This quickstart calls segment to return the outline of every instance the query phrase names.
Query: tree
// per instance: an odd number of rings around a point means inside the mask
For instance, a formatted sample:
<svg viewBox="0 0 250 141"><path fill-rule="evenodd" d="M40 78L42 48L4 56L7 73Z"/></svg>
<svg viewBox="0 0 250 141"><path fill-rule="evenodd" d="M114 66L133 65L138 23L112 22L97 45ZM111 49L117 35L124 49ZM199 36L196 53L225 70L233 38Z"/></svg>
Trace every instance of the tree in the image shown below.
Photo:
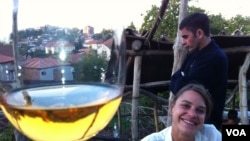
<svg viewBox="0 0 250 141"><path fill-rule="evenodd" d="M179 12L180 0L172 0L174 1L169 1L168 7L162 19L161 23L156 32L154 36L154 39L158 39L162 36L166 36L168 39L173 40L176 38L177 29ZM152 4L152 6L151 10L147 11L146 10L146 14L144 18L144 22L143 22L141 27L139 31L141 33L148 30L152 28L153 25L155 20L156 20L159 9L160 8ZM188 8L188 13L195 12L206 12L203 9L192 6Z"/></svg>
<svg viewBox="0 0 250 141"><path fill-rule="evenodd" d="M174 1L169 1L168 7L162 19L160 26L158 27L153 39L159 39L163 34L163 36L167 36L168 38L173 40L176 36L177 29L178 19L179 10L180 0L172 0ZM151 10L147 11L146 12L146 16L144 17L144 21L139 31L141 33L145 31L147 31L151 29L157 17L158 11L159 11L159 7L158 7L153 4Z"/></svg>
<svg viewBox="0 0 250 141"><path fill-rule="evenodd" d="M100 81L102 77L102 74L106 72L106 70L108 63L104 58L95 54L91 55L83 56L83 59L75 64L73 66L75 70L75 72L80 72L82 73L74 74L74 78L77 80L83 80L87 82L87 81L91 82L92 81Z"/></svg>
<svg viewBox="0 0 250 141"><path fill-rule="evenodd" d="M96 40L100 40L105 41L111 38L112 38L113 34L113 30L109 29L111 30L105 29L103 29L101 33L97 33L93 35L92 36L93 39Z"/></svg>
<svg viewBox="0 0 250 141"><path fill-rule="evenodd" d="M75 51L76 53L79 49L83 48L84 39L83 39L79 37L78 37L76 41L74 42L75 48L74 52Z"/></svg>
<svg viewBox="0 0 250 141"><path fill-rule="evenodd" d="M211 26L210 24L211 28L210 26L211 32L211 34L216 35L217 35L221 32L225 32L228 33L227 29L228 23L222 16L221 14L217 15L212 15L214 14L210 15L209 15Z"/></svg>
<svg viewBox="0 0 250 141"><path fill-rule="evenodd" d="M238 29L242 29L243 33L245 34L249 34L250 32L250 17L243 17L240 15L238 15L228 20L227 20L220 14L214 15L216 14L211 14L211 15L206 12L206 10L194 6L190 6L189 8L188 6L188 13L197 12L207 13L210 19L211 23L211 34L213 35L217 35L221 32L223 31L227 33L227 34L231 34L234 30ZM167 36L171 41L175 40L177 32L178 19L180 0L172 0L174 1L169 1L168 7L163 18L162 19L160 26L158 27L153 39L159 39L163 34L163 36ZM151 29L157 17L157 15L159 11L159 7L152 5L151 9L147 11L144 17L144 20L140 28L139 32L142 33Z"/></svg>
<svg viewBox="0 0 250 141"><path fill-rule="evenodd" d="M233 17L230 19L228 21L227 29L228 33L232 33L234 30L238 29L243 30L241 31L245 34L248 34L250 31L250 17L244 17L240 15L235 15L237 16Z"/></svg>
<svg viewBox="0 0 250 141"><path fill-rule="evenodd" d="M180 68L184 61L185 57L187 53L187 49L181 47L181 37L180 32L177 32L176 39L176 41L173 46L174 54L174 60L173 64L172 73L173 74ZM188 11L188 2L185 0L181 0L179 16L178 22L178 26L182 20L183 20L186 15ZM172 122L172 119L169 112L168 111L168 116L169 118L167 120L167 126L170 126ZM170 92L169 101L169 106L170 108L171 99L172 101L173 94L174 93ZM178 27L177 25L176 27Z"/></svg>
<svg viewBox="0 0 250 141"><path fill-rule="evenodd" d="M140 33L144 33L142 32L147 31L150 30L153 26L155 20L156 22L156 17L158 13L159 9L160 8L154 5L152 5L151 10L147 11L146 10L146 15L144 17L144 22L142 24L140 29L139 30ZM142 15L143 17L143 14Z"/></svg>

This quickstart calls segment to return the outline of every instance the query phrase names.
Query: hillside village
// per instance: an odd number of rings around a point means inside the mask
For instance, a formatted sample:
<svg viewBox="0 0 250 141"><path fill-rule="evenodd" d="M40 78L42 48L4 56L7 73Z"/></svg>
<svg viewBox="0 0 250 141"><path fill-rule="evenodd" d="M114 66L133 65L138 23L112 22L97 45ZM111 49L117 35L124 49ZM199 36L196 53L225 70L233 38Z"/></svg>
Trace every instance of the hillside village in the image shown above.
<svg viewBox="0 0 250 141"><path fill-rule="evenodd" d="M73 73L74 69L71 65L82 59L83 56L95 53L108 59L109 59L110 55L110 49L112 42L112 36L107 36L111 38L106 39L94 37L99 34L94 34L94 28L90 26L86 26L84 30L74 29L69 29L61 28L50 26L45 26L37 29L29 29L23 30L18 32L19 38L18 43L19 59L19 63L22 69L22 77L23 81L31 83L37 81L55 81L63 79L62 81L73 80ZM14 59L12 43L8 43L8 44L0 42L0 82L4 82L6 85L6 81L11 86L15 85L14 81L16 77L15 69L14 64Z"/></svg>

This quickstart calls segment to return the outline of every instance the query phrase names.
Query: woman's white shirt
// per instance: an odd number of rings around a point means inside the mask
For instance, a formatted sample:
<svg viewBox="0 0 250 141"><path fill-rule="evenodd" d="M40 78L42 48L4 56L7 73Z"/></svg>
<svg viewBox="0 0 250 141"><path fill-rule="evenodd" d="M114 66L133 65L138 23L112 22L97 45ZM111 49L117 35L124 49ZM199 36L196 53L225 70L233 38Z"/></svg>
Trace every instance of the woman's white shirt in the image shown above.
<svg viewBox="0 0 250 141"><path fill-rule="evenodd" d="M204 124L202 129L198 131L196 135L195 136L195 141L222 141L222 137L221 132L216 129L214 125L210 124ZM172 137L171 134L172 130L172 126L170 126L157 133L153 133L143 138L141 141L172 141Z"/></svg>

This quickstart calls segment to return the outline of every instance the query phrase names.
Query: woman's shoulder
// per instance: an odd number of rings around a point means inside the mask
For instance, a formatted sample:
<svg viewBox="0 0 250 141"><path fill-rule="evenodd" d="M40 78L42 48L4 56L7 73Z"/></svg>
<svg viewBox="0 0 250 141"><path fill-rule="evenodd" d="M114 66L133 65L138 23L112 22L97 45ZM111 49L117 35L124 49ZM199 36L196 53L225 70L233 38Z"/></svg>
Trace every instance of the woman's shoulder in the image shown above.
<svg viewBox="0 0 250 141"><path fill-rule="evenodd" d="M159 132L151 133L153 134L148 135L141 140L142 141L172 141L171 132L171 127L171 126L164 129Z"/></svg>
<svg viewBox="0 0 250 141"><path fill-rule="evenodd" d="M220 141L222 140L222 136L220 131L212 124L204 124L202 129L201 130L201 135L206 138L207 138L208 141L212 140L215 141Z"/></svg>
<svg viewBox="0 0 250 141"><path fill-rule="evenodd" d="M202 131L203 130L205 132L218 133L222 133L212 124L204 124L203 127Z"/></svg>

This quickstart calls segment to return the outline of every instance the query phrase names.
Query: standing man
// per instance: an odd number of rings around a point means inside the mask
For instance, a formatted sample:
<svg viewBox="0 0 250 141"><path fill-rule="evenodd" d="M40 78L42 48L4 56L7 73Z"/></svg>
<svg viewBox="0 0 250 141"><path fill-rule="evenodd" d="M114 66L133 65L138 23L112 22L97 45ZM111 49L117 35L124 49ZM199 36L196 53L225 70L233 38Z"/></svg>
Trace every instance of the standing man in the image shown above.
<svg viewBox="0 0 250 141"><path fill-rule="evenodd" d="M228 62L227 55L222 51L220 47L210 36L210 23L209 19L207 15L202 13L193 13L183 19L179 26L179 28L182 38L182 45L188 49L188 54L185 60L180 69L173 74L171 78L170 89L174 95L184 86L189 83L194 82L200 83L204 85L208 89L211 94L214 107L210 118L205 123L210 123L215 125L217 129L221 129L223 113L225 103L227 87L228 69Z"/></svg>

